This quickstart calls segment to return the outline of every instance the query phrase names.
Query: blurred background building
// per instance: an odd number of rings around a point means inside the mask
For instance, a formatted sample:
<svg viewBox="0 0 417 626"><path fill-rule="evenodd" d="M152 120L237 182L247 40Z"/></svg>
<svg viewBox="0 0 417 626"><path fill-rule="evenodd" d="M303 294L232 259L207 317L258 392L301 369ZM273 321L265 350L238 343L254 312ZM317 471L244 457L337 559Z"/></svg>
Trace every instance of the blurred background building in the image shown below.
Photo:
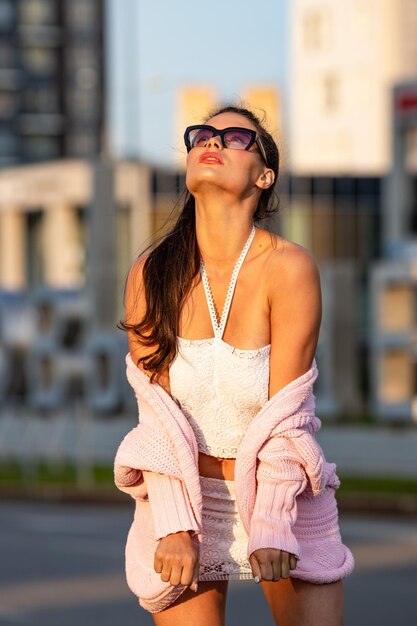
<svg viewBox="0 0 417 626"><path fill-rule="evenodd" d="M178 197L185 187L184 127L204 118L216 105L229 102L247 105L260 115L281 150L281 170L277 186L282 208L267 226L313 251L321 271L324 313L316 358L321 374L317 383L318 414L336 423L394 421L410 424L416 421L415 309L417 201L416 44L417 5L413 0L337 3L326 0L293 0L276 18L281 38L277 66L263 63L264 48L254 60L254 48L248 49L247 64L261 69L249 71L220 52L222 62L236 68L234 81L226 76L230 91L201 70L204 50L197 33L190 33L180 57L185 67L174 63L178 50L168 44L162 62L168 67L166 76L157 72L159 46L142 22L152 9L137 2L62 0L0 0L0 401L4 415L14 419L12 409L39 415L65 410L74 399L95 416L134 415L135 405L123 376L127 337L115 328L123 313L123 292L128 269L141 250L174 222ZM160 44L171 33L181 42L180 19L172 13L172 20L158 21ZM147 52L136 33L151 47L155 66L144 83L140 65ZM160 101L151 116L143 101ZM165 87L169 71L173 76L168 93ZM148 150L147 136L152 136L152 159ZM265 74L265 64L274 68L275 75ZM160 114L169 101L169 117ZM237 43L246 36L242 25ZM144 125L151 133L142 137Z"/></svg>
<svg viewBox="0 0 417 626"><path fill-rule="evenodd" d="M104 9L102 0L59 2L55 0L2 0L0 4L0 164L4 166L24 162L33 162L71 156L88 158L101 152L104 142L105 99L104 94Z"/></svg>
<svg viewBox="0 0 417 626"><path fill-rule="evenodd" d="M387 173L392 165L391 91L394 84L417 76L417 4L412 0L353 0L348 3L336 3L329 0L294 0L292 3L290 73L290 123L291 173L306 175L371 176L381 177Z"/></svg>
<svg viewBox="0 0 417 626"><path fill-rule="evenodd" d="M10 498L73 499L77 502L116 498L112 470L115 451L126 432L138 422L138 406L125 376L126 334L115 327L124 314L123 298L126 277L133 260L171 225L178 215L177 201L185 188L184 128L205 118L218 104L245 104L259 116L279 144L280 172L276 187L281 207L274 218L259 224L312 251L320 271L324 311L316 356L320 375L315 384L316 412L326 424L317 435L329 461L335 461L342 484L337 499L341 512L417 512L417 461L417 0L259 0L257 7L234 0L200 3L189 0L146 2L138 0L0 0L0 496L5 496L0 514L1 546L10 564L0 576L0 619L29 623L28 606L43 625L72 622L109 624L126 615L127 591L122 572L124 521L109 512L48 510L40 503L14 509ZM359 570L346 585L353 601L345 603L353 624L417 624L411 589L417 561L415 528L382 518L374 522L352 519L349 526ZM252 597L248 589L235 598L247 620ZM132 623L137 623L138 606L132 602ZM49 614L38 612L41 607L56 607Z"/></svg>

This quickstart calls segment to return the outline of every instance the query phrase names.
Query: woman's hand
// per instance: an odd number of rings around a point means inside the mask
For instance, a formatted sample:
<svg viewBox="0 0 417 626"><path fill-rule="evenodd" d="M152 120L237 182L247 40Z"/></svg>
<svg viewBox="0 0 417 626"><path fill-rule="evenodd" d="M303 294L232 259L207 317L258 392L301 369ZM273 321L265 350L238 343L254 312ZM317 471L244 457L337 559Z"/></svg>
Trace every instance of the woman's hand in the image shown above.
<svg viewBox="0 0 417 626"><path fill-rule="evenodd" d="M160 539L154 558L154 568L156 572L161 574L161 579L165 582L169 582L174 586L181 584L185 586L190 586L193 591L197 591L198 585L199 563L197 550L188 531L178 531L180 532L170 534Z"/></svg>
<svg viewBox="0 0 417 626"><path fill-rule="evenodd" d="M294 555L279 549L269 548L261 548L256 550L250 555L249 559L254 577L257 583L261 580L270 581L277 581L283 578L289 578L290 569L295 569L297 565L297 557Z"/></svg>

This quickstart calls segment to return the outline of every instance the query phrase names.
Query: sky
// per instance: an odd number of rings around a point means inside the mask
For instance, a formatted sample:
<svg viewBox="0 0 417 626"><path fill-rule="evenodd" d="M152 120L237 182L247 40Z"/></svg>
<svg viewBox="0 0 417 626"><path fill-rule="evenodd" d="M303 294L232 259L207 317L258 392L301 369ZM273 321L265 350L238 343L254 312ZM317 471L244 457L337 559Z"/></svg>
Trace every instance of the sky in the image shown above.
<svg viewBox="0 0 417 626"><path fill-rule="evenodd" d="M176 93L181 84L211 84L222 100L244 97L242 91L247 83L273 83L280 90L285 90L287 59L287 0L213 0L209 3L196 0L106 0L108 13L106 29L108 78L108 139L111 155L118 157L137 157L155 164L171 166L176 160L173 134Z"/></svg>

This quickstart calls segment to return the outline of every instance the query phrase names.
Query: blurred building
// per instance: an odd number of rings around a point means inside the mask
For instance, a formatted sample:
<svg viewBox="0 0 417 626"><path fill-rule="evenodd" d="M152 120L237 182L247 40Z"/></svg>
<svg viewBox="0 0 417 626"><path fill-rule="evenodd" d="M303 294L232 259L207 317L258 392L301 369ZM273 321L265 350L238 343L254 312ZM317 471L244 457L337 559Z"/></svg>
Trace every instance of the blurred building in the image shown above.
<svg viewBox="0 0 417 626"><path fill-rule="evenodd" d="M180 169L185 169L186 153L186 148L183 141L183 137L184 131L187 126L200 123L204 118L208 116L209 112L217 106L218 102L216 91L211 85L183 85L178 88L176 95L176 104L173 127L176 159L174 165Z"/></svg>
<svg viewBox="0 0 417 626"><path fill-rule="evenodd" d="M104 94L103 41L103 0L0 0L0 165L5 165L46 160L67 156L88 157L100 152L103 144Z"/></svg>
<svg viewBox="0 0 417 626"><path fill-rule="evenodd" d="M244 100L254 111L262 121L265 115L265 123L269 131L278 142L280 142L282 127L282 118L281 95L280 89L275 85L268 85L248 84L242 91Z"/></svg>
<svg viewBox="0 0 417 626"><path fill-rule="evenodd" d="M4 168L0 173L0 292L27 293L41 286L56 290L81 289L86 285L88 264L92 263L91 252L99 229L96 222L92 223L92 215L98 213L98 219L106 228L110 221L114 226L111 236L115 239L118 252L116 262L118 277L117 293L121 296L126 272L132 259L153 232L153 220L150 207L151 177L148 166L139 163L123 161L114 162L105 182L96 175L97 165L88 160L76 159L66 159L48 162ZM109 195L109 200L115 207L114 215L106 215L103 191ZM106 184L112 182L110 191Z"/></svg>
<svg viewBox="0 0 417 626"><path fill-rule="evenodd" d="M389 170L392 159L391 113L391 89L394 83L417 76L417 3L413 0L351 0L347 2L334 2L330 0L292 0L290 4L291 15L290 120L290 155L291 169L294 174L311 175L317 174L382 176Z"/></svg>

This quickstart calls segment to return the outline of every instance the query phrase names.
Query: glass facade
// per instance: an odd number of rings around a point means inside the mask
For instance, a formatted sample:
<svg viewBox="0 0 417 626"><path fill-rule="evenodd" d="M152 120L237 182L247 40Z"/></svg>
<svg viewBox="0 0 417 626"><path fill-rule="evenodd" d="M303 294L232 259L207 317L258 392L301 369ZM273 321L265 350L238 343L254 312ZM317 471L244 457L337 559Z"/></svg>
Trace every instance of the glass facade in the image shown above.
<svg viewBox="0 0 417 626"><path fill-rule="evenodd" d="M0 0L0 167L9 164L41 161L65 156L92 157L100 152L104 115L103 64L103 0L78 1L74 0L16 0Z"/></svg>
<svg viewBox="0 0 417 626"><path fill-rule="evenodd" d="M15 8L14 4L16 4L11 0L0 0L0 31L7 31L12 28L15 20Z"/></svg>
<svg viewBox="0 0 417 626"><path fill-rule="evenodd" d="M54 0L21 0L17 2L18 8L18 19L20 23L34 25L44 25L55 24L58 19L58 3Z"/></svg>

